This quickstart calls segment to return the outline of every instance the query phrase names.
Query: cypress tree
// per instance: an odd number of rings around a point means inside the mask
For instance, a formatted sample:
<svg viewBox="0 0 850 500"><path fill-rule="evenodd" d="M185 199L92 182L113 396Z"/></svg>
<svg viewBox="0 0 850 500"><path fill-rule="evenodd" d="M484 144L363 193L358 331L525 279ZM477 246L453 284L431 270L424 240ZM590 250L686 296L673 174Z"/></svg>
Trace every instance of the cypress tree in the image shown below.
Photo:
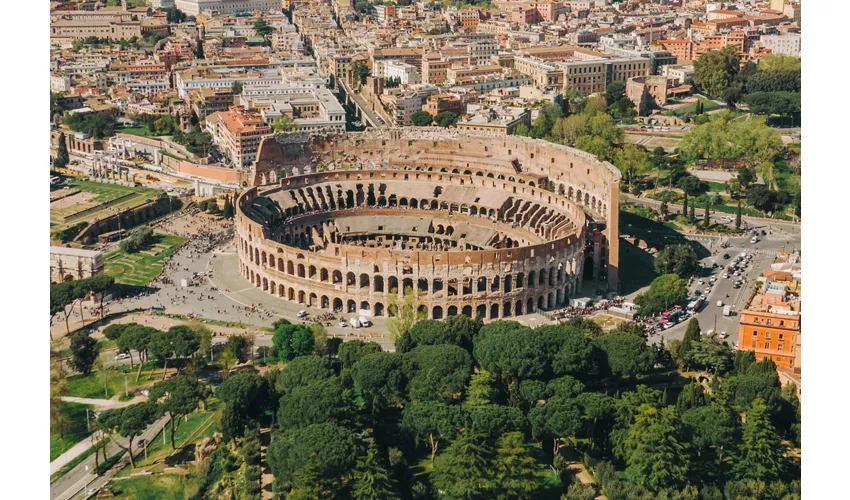
<svg viewBox="0 0 850 500"><path fill-rule="evenodd" d="M58 138L59 143L58 145L56 157L54 160L54 166L61 168L64 168L70 162L69 153L67 147L65 133L61 131Z"/></svg>
<svg viewBox="0 0 850 500"><path fill-rule="evenodd" d="M707 229L708 228L710 224L710 199L707 195L705 205L704 221L704 225Z"/></svg>

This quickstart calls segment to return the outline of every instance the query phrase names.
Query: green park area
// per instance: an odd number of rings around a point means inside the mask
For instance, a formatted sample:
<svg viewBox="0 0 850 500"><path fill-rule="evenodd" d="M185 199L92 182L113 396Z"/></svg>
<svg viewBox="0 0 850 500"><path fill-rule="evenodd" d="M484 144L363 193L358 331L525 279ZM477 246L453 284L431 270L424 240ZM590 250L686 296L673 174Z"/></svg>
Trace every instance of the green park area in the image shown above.
<svg viewBox="0 0 850 500"><path fill-rule="evenodd" d="M138 382L136 380L136 369L132 369L128 366L123 366L119 369L108 369L100 371L94 371L88 374L73 375L66 378L68 389L67 396L73 397L97 399L110 399L117 394L124 394L126 382L126 388L131 391L138 387L149 384L160 379L162 371L156 368L153 363L148 363L143 369Z"/></svg>
<svg viewBox="0 0 850 500"><path fill-rule="evenodd" d="M50 209L51 230L59 240L58 233L69 227L86 223L112 214L115 209L120 210L142 204L147 200L156 198L161 192L156 189L120 185L89 181L76 180L68 183L67 187L71 192L66 196L51 202Z"/></svg>
<svg viewBox="0 0 850 500"><path fill-rule="evenodd" d="M205 410L193 412L181 419L175 431L175 441L176 449L171 449L170 438L170 422L166 424L164 430L165 440L161 431L147 446L147 457L143 451L136 461L137 469L143 467L156 470L158 464L173 462L188 462L194 458L194 443L211 436L218 430L218 421L221 405L218 401L213 399L207 401ZM135 470L128 466L117 475L121 477L127 477Z"/></svg>
<svg viewBox="0 0 850 500"><path fill-rule="evenodd" d="M117 250L106 255L104 261L106 274L115 278L116 283L135 286L145 286L162 272L164 263L182 244L186 242L186 238L170 235L158 234L154 236L155 242L147 248L134 253L128 253L122 250Z"/></svg>
<svg viewBox="0 0 850 500"><path fill-rule="evenodd" d="M128 186L87 181L74 181L73 186L83 191L95 194L94 201L101 203L108 202L129 194L134 194L141 196L153 197L159 194L159 190L149 188L133 187Z"/></svg>
<svg viewBox="0 0 850 500"><path fill-rule="evenodd" d="M76 403L64 402L59 405L58 409L62 416L61 422L65 423L66 428L60 433L58 427L60 419L51 419L50 445L50 460L52 461L89 435L86 422L86 411L90 406Z"/></svg>
<svg viewBox="0 0 850 500"><path fill-rule="evenodd" d="M116 499L148 500L182 500L192 497L197 490L197 480L190 476L183 479L178 474L158 474L144 476L123 478L112 482L110 486Z"/></svg>
<svg viewBox="0 0 850 500"><path fill-rule="evenodd" d="M680 117L686 114L691 115L699 114L698 111L705 113L723 107L723 105L699 95L696 101L670 111L664 114Z"/></svg>

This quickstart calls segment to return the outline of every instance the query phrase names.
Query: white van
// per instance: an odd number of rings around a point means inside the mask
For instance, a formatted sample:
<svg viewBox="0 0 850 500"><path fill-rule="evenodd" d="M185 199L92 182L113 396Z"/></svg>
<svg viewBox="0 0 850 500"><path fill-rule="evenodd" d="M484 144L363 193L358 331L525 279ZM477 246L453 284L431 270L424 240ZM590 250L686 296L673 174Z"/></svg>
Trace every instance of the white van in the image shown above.
<svg viewBox="0 0 850 500"><path fill-rule="evenodd" d="M349 321L350 325L354 328L360 328L361 326L361 324L358 318L351 318Z"/></svg>
<svg viewBox="0 0 850 500"><path fill-rule="evenodd" d="M364 327L368 327L372 325L371 321L365 317L364 316L360 316L359 319L359 323Z"/></svg>

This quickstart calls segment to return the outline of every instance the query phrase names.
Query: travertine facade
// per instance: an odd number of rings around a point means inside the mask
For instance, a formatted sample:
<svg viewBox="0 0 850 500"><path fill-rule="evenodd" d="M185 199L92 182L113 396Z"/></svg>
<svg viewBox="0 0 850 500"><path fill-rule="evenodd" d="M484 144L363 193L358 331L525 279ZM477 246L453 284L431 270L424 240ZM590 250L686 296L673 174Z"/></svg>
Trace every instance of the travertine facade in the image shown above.
<svg viewBox="0 0 850 500"><path fill-rule="evenodd" d="M50 275L51 283L56 283L88 278L97 275L102 274L104 269L103 256L103 252L82 249L51 246L50 251Z"/></svg>
<svg viewBox="0 0 850 500"><path fill-rule="evenodd" d="M614 167L576 149L519 137L410 128L323 136L284 136L263 140L255 167L254 186L238 198L236 236L242 274L258 287L282 298L314 307L378 316L391 314L390 307L409 288L417 292L428 317L437 318L460 314L491 320L560 307L577 294L587 265L611 290L617 287L617 211L620 174Z"/></svg>

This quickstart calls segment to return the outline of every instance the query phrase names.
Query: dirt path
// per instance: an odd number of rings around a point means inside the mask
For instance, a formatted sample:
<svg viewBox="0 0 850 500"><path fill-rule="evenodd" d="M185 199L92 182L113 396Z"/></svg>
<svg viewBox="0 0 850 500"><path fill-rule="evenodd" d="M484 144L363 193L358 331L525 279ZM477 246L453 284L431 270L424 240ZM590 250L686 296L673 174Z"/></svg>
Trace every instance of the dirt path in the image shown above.
<svg viewBox="0 0 850 500"><path fill-rule="evenodd" d="M272 490L273 476L267 461L267 451L271 436L271 430L267 428L263 428L260 430L261 434L261 469L262 473L261 477L262 499L265 500L270 500L274 497Z"/></svg>

